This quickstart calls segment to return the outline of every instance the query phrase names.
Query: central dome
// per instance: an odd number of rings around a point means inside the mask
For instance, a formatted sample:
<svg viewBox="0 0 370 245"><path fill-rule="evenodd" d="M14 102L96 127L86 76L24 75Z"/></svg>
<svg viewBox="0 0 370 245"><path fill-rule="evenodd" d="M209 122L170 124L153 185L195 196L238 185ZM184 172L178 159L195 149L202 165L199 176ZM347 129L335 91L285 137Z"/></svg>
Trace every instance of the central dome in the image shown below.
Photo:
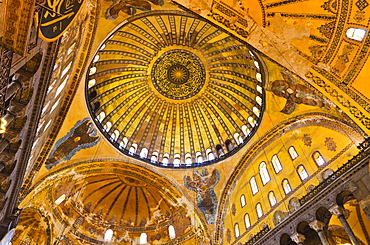
<svg viewBox="0 0 370 245"><path fill-rule="evenodd" d="M204 67L200 59L194 54L186 50L174 49L175 50L170 50L161 55L155 62L152 69L151 77L154 87L164 96L171 99L186 99L191 97L200 91L204 84L206 75Z"/></svg>
<svg viewBox="0 0 370 245"><path fill-rule="evenodd" d="M258 57L247 45L203 19L180 11L150 11L130 17L102 43L89 68L86 85L86 96L89 110L97 126L110 142L121 152L152 164L163 167L193 167L216 162L237 152L253 135L261 121L263 110L263 82L265 78L262 69L263 64Z"/></svg>

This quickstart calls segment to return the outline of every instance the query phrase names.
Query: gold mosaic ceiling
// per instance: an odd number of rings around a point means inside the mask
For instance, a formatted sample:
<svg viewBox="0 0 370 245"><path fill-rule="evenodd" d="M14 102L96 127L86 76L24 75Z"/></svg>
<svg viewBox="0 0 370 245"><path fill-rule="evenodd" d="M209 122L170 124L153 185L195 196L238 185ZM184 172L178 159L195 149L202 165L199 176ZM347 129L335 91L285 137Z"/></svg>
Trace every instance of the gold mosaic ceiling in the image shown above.
<svg viewBox="0 0 370 245"><path fill-rule="evenodd" d="M191 167L215 162L234 153L245 144L257 129L263 110L263 79L262 64L255 53L245 44L207 22L187 13L176 11L152 11L132 17L126 21L103 42L90 65L86 86L86 94L89 109L99 129L114 146L122 152L154 164L165 167Z"/></svg>

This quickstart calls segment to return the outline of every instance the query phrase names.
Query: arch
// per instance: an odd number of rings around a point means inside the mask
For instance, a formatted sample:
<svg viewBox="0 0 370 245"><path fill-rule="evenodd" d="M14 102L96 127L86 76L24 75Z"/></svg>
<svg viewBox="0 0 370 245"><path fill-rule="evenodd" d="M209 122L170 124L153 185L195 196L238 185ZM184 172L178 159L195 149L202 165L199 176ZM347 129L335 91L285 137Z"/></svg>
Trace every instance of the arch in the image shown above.
<svg viewBox="0 0 370 245"><path fill-rule="evenodd" d="M168 230L169 236L171 240L176 238L176 234L174 226L170 225L168 228Z"/></svg>
<svg viewBox="0 0 370 245"><path fill-rule="evenodd" d="M117 129L115 130L114 130L111 136L114 141L117 141L119 137L120 133Z"/></svg>
<svg viewBox="0 0 370 245"><path fill-rule="evenodd" d="M257 107L253 107L252 109L255 115L258 117L260 116L260 111Z"/></svg>
<svg viewBox="0 0 370 245"><path fill-rule="evenodd" d="M134 155L136 153L137 149L137 144L135 143L133 143L130 148L129 150L129 154L132 155Z"/></svg>
<svg viewBox="0 0 370 245"><path fill-rule="evenodd" d="M106 116L104 111L101 111L97 117L98 121L101 122L102 122L105 117Z"/></svg>
<svg viewBox="0 0 370 245"><path fill-rule="evenodd" d="M146 148L142 148L142 149L140 153L140 157L143 158L147 158L148 153L148 149Z"/></svg>
<svg viewBox="0 0 370 245"><path fill-rule="evenodd" d="M246 137L250 135L249 134L251 133L251 131L246 125L242 125L241 130L242 128L242 131Z"/></svg>
<svg viewBox="0 0 370 245"><path fill-rule="evenodd" d="M201 153L199 152L197 152L196 155L197 163L203 163L203 158Z"/></svg>
<svg viewBox="0 0 370 245"><path fill-rule="evenodd" d="M111 129L112 125L113 124L109 121L107 121L103 128L105 128L103 129L107 132Z"/></svg>
<svg viewBox="0 0 370 245"><path fill-rule="evenodd" d="M179 167L181 162L180 159L180 154L175 154L174 157L174 161L173 162L174 166L178 167L178 165Z"/></svg>
<svg viewBox="0 0 370 245"><path fill-rule="evenodd" d="M256 209L257 217L260 218L263 216L263 211L262 206L260 202L259 201L256 205Z"/></svg>
<svg viewBox="0 0 370 245"><path fill-rule="evenodd" d="M228 151L232 151L234 148L234 146L231 140L229 139L225 141L225 144Z"/></svg>
<svg viewBox="0 0 370 245"><path fill-rule="evenodd" d="M254 176L250 179L250 183L252 194L252 195L256 195L254 194L258 193L259 189L258 191L258 187Z"/></svg>
<svg viewBox="0 0 370 245"><path fill-rule="evenodd" d="M142 244L147 244L147 234L145 233L141 233L139 240L139 243Z"/></svg>
<svg viewBox="0 0 370 245"><path fill-rule="evenodd" d="M288 234L284 233L280 238L280 245L296 245L296 243L292 241L291 237Z"/></svg>
<svg viewBox="0 0 370 245"><path fill-rule="evenodd" d="M119 144L119 146L122 150L123 149L127 146L128 140L127 136L126 138L125 136Z"/></svg>
<svg viewBox="0 0 370 245"><path fill-rule="evenodd" d="M192 164L192 158L190 153L186 153L185 156L185 162L186 166L191 166Z"/></svg>
<svg viewBox="0 0 370 245"><path fill-rule="evenodd" d="M272 161L271 159L273 167L276 174L280 172L282 170L282 166L280 161L277 155L278 154L276 154L272 156Z"/></svg>
<svg viewBox="0 0 370 245"><path fill-rule="evenodd" d="M247 229L251 226L249 214L247 212L244 216L244 220L245 228Z"/></svg>
<svg viewBox="0 0 370 245"><path fill-rule="evenodd" d="M273 207L277 202L275 195L273 191L271 191L268 193L268 197L270 204L270 206Z"/></svg>
<svg viewBox="0 0 370 245"><path fill-rule="evenodd" d="M322 222L326 225L329 224L332 214L330 212L326 207L321 207L317 209L315 213L316 219Z"/></svg>
<svg viewBox="0 0 370 245"><path fill-rule="evenodd" d="M288 152L292 160L294 160L299 156L294 146L290 146L288 149Z"/></svg>
<svg viewBox="0 0 370 245"><path fill-rule="evenodd" d="M318 166L320 166L318 167L322 166L326 164L326 162L319 151L315 151L312 155L312 158L317 165Z"/></svg>
<svg viewBox="0 0 370 245"><path fill-rule="evenodd" d="M260 163L259 167L259 171L263 185L267 184L271 179L267 169L267 166L265 162L264 161Z"/></svg>
<svg viewBox="0 0 370 245"><path fill-rule="evenodd" d="M238 238L240 235L239 225L237 222L234 226L234 232L235 238Z"/></svg>
<svg viewBox="0 0 370 245"><path fill-rule="evenodd" d="M285 193L285 194L289 194L292 190L292 189L288 180L289 179L284 179L282 182L282 187Z"/></svg>
<svg viewBox="0 0 370 245"><path fill-rule="evenodd" d="M297 172L301 180L302 181L303 181L309 177L308 173L305 168L304 165L300 164L302 165L299 165L296 169Z"/></svg>
<svg viewBox="0 0 370 245"><path fill-rule="evenodd" d="M153 152L151 158L151 162L156 163L158 160L158 152Z"/></svg>
<svg viewBox="0 0 370 245"><path fill-rule="evenodd" d="M211 149L208 148L206 151L208 161L211 161L215 159L214 155Z"/></svg>
<svg viewBox="0 0 370 245"><path fill-rule="evenodd" d="M240 203L242 208L246 205L246 201L245 196L243 193L240 197Z"/></svg>
<svg viewBox="0 0 370 245"><path fill-rule="evenodd" d="M219 157L220 157L224 155L224 153L221 145L219 143L218 146L217 144L215 148L218 156Z"/></svg>
<svg viewBox="0 0 370 245"><path fill-rule="evenodd" d="M108 241L108 242L112 240L113 236L113 230L111 229L107 229L104 234L104 241Z"/></svg>
<svg viewBox="0 0 370 245"><path fill-rule="evenodd" d="M169 162L169 154L165 153L163 156L162 161L163 165L167 165Z"/></svg>
<svg viewBox="0 0 370 245"><path fill-rule="evenodd" d="M341 191L341 192L337 194L336 199L336 203L340 206L344 206L344 204L353 199L354 199L354 197L352 193L353 192L351 192L347 190L345 190Z"/></svg>

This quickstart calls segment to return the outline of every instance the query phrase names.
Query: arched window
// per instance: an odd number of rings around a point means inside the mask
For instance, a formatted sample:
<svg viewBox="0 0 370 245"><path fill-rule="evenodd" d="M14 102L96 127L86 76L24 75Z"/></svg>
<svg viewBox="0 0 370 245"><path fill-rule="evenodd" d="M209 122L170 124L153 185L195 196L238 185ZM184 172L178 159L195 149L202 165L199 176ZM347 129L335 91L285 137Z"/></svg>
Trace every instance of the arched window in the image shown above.
<svg viewBox="0 0 370 245"><path fill-rule="evenodd" d="M97 117L97 118L99 122L103 122L102 121L105 117L105 112L103 111L101 112L100 113Z"/></svg>
<svg viewBox="0 0 370 245"><path fill-rule="evenodd" d="M245 136L247 137L250 133L251 132L249 128L245 125L243 125L242 128L241 128Z"/></svg>
<svg viewBox="0 0 370 245"><path fill-rule="evenodd" d="M191 166L192 164L192 158L190 153L186 153L185 156L185 162L186 166Z"/></svg>
<svg viewBox="0 0 370 245"><path fill-rule="evenodd" d="M225 142L226 147L228 151L232 151L234 148L234 146L231 140L229 139L228 138Z"/></svg>
<svg viewBox="0 0 370 245"><path fill-rule="evenodd" d="M246 229L248 229L250 226L250 220L249 215L247 212L244 217L244 221Z"/></svg>
<svg viewBox="0 0 370 245"><path fill-rule="evenodd" d="M303 165L299 165L297 168L297 173L298 171L299 176L302 181L309 177L309 176L304 166Z"/></svg>
<svg viewBox="0 0 370 245"><path fill-rule="evenodd" d="M109 121L103 126L105 127L103 127L106 132L107 132L111 129L112 125L113 124Z"/></svg>
<svg viewBox="0 0 370 245"><path fill-rule="evenodd" d="M91 67L89 73L89 75L92 75L96 73L97 69L96 67Z"/></svg>
<svg viewBox="0 0 370 245"><path fill-rule="evenodd" d="M224 152L221 145L219 144L215 146L215 147L218 157L222 157L224 154Z"/></svg>
<svg viewBox="0 0 370 245"><path fill-rule="evenodd" d="M115 141L117 141L118 137L119 137L120 133L118 130L114 130L114 131L111 136L111 138Z"/></svg>
<svg viewBox="0 0 370 245"><path fill-rule="evenodd" d="M252 194L255 195L258 191L258 187L254 176L250 179L250 183Z"/></svg>
<svg viewBox="0 0 370 245"><path fill-rule="evenodd" d="M358 41L361 42L364 38L366 34L366 30L361 28L357 28L351 27L347 29L346 33L346 37L352 40Z"/></svg>
<svg viewBox="0 0 370 245"><path fill-rule="evenodd" d="M290 146L288 149L288 151L292 160L296 159L298 156L298 154L294 147L295 146Z"/></svg>
<svg viewBox="0 0 370 245"><path fill-rule="evenodd" d="M275 155L277 154L273 155L272 160L272 162L275 173L279 173L282 169L282 166L280 161L277 155Z"/></svg>
<svg viewBox="0 0 370 245"><path fill-rule="evenodd" d="M234 226L234 230L235 236L237 239L240 235L239 226L237 222Z"/></svg>
<svg viewBox="0 0 370 245"><path fill-rule="evenodd" d="M113 230L109 229L107 230L106 231L104 235L104 241L111 241L113 237Z"/></svg>
<svg viewBox="0 0 370 245"><path fill-rule="evenodd" d="M211 149L207 149L206 152L208 159L208 161L211 161L215 159L214 155Z"/></svg>
<svg viewBox="0 0 370 245"><path fill-rule="evenodd" d="M96 83L96 79L93 79L89 80L88 84L88 88L89 88L93 87Z"/></svg>
<svg viewBox="0 0 370 245"><path fill-rule="evenodd" d="M58 205L63 202L66 198L66 195L64 194L60 196L55 202L56 205Z"/></svg>
<svg viewBox="0 0 370 245"><path fill-rule="evenodd" d="M321 152L315 151L312 155L312 157L315 162L318 166L322 166L322 165L326 164L326 162L320 153Z"/></svg>
<svg viewBox="0 0 370 245"><path fill-rule="evenodd" d="M256 208L257 217L260 218L263 216L263 212L261 203L257 203Z"/></svg>
<svg viewBox="0 0 370 245"><path fill-rule="evenodd" d="M141 233L139 241L140 244L147 244L147 234L145 233Z"/></svg>
<svg viewBox="0 0 370 245"><path fill-rule="evenodd" d="M93 60L93 63L98 62L100 58L100 55L96 55Z"/></svg>
<svg viewBox="0 0 370 245"><path fill-rule="evenodd" d="M142 149L140 153L140 157L142 158L146 158L148 154L148 152L147 148L142 148Z"/></svg>
<svg viewBox="0 0 370 245"><path fill-rule="evenodd" d="M174 161L173 162L174 166L178 167L179 165L180 167L180 161L181 163L180 158L180 154L175 154L174 157Z"/></svg>
<svg viewBox="0 0 370 245"><path fill-rule="evenodd" d="M256 73L256 77L257 81L262 82L262 77L261 73Z"/></svg>
<svg viewBox="0 0 370 245"><path fill-rule="evenodd" d="M264 185L270 181L270 177L268 172L266 163L265 162L261 162L260 166L259 167L260 174L263 185Z"/></svg>
<svg viewBox="0 0 370 245"><path fill-rule="evenodd" d="M256 101L261 107L262 103L262 98L260 96L256 96L255 101L256 99Z"/></svg>
<svg viewBox="0 0 370 245"><path fill-rule="evenodd" d="M61 76L61 78L63 78L65 74L69 71L72 64L72 60L63 70Z"/></svg>
<svg viewBox="0 0 370 245"><path fill-rule="evenodd" d="M285 178L282 182L282 186L285 193L286 194L290 193L292 190L288 180L286 179Z"/></svg>
<svg viewBox="0 0 370 245"><path fill-rule="evenodd" d="M151 162L155 163L156 162L158 161L158 152L153 152L151 158Z"/></svg>
<svg viewBox="0 0 370 245"><path fill-rule="evenodd" d="M120 143L119 146L122 150L123 149L127 146L128 140L127 136L126 138L125 136Z"/></svg>
<svg viewBox="0 0 370 245"><path fill-rule="evenodd" d="M129 150L129 154L132 155L136 153L137 148L137 144L135 143L133 143L130 148Z"/></svg>
<svg viewBox="0 0 370 245"><path fill-rule="evenodd" d="M256 124L256 121L250 116L249 118L248 116L248 121L253 128Z"/></svg>
<svg viewBox="0 0 370 245"><path fill-rule="evenodd" d="M258 118L260 114L260 110L256 107L253 107L252 109L254 113Z"/></svg>
<svg viewBox="0 0 370 245"><path fill-rule="evenodd" d="M246 204L245 196L243 193L240 198L241 207L244 207Z"/></svg>
<svg viewBox="0 0 370 245"><path fill-rule="evenodd" d="M259 93L263 93L261 92L263 91L261 86L260 85L256 85L256 89Z"/></svg>
<svg viewBox="0 0 370 245"><path fill-rule="evenodd" d="M168 154L164 154L163 158L162 159L163 166L164 164L166 166L169 162L169 155Z"/></svg>
<svg viewBox="0 0 370 245"><path fill-rule="evenodd" d="M271 207L273 207L277 202L275 195L273 191L270 191L268 195L268 197Z"/></svg>
<svg viewBox="0 0 370 245"><path fill-rule="evenodd" d="M65 86L69 77L68 75L58 87L57 89L54 97L56 98L61 93Z"/></svg>
<svg viewBox="0 0 370 245"><path fill-rule="evenodd" d="M169 236L171 240L177 237L176 236L176 235L174 227L171 225L168 227Z"/></svg>
<svg viewBox="0 0 370 245"><path fill-rule="evenodd" d="M200 152L197 152L196 155L197 163L202 163L203 162L203 158Z"/></svg>

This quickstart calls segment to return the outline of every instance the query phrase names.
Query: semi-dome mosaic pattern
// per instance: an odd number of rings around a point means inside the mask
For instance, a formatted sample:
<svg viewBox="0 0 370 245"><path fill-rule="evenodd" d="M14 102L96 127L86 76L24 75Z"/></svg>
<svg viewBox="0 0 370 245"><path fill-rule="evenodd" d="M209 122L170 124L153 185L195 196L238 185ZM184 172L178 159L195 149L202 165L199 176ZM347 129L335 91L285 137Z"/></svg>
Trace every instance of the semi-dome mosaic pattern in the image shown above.
<svg viewBox="0 0 370 245"><path fill-rule="evenodd" d="M86 95L89 109L99 129L115 147L124 153L163 167L192 167L212 163L233 154L245 144L257 129L263 114L263 75L261 62L248 46L209 23L190 14L178 11L152 11L132 17L103 42L90 65L86 86Z"/></svg>

